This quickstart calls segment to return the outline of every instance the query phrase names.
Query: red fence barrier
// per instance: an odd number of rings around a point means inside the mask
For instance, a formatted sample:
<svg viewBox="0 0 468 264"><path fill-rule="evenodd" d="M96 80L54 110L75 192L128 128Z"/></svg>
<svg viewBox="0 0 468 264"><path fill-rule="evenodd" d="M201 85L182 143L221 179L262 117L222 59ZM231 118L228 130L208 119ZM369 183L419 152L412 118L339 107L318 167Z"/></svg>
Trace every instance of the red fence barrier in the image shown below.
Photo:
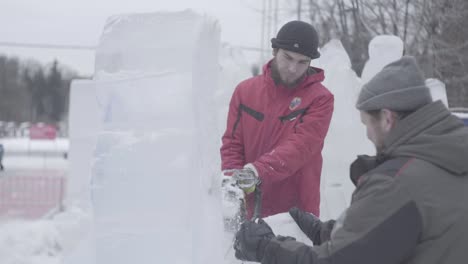
<svg viewBox="0 0 468 264"><path fill-rule="evenodd" d="M61 209L65 193L66 179L64 174L56 173L49 174L45 175L36 175L32 176L26 175L14 175L6 177L0 177L0 218L11 218L34 219L40 218L55 209Z"/></svg>
<svg viewBox="0 0 468 264"><path fill-rule="evenodd" d="M55 126L46 124L33 124L29 129L29 135L30 139L46 139L53 140L56 138L57 134L57 130Z"/></svg>

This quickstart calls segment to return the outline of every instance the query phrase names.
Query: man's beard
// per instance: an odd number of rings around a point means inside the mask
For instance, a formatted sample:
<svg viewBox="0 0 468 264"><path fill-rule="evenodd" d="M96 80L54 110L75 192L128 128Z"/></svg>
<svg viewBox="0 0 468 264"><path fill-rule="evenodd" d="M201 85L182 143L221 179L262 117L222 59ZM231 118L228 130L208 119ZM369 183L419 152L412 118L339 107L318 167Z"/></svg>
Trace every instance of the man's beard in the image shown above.
<svg viewBox="0 0 468 264"><path fill-rule="evenodd" d="M304 78L307 73L307 71L300 77L298 79L291 83L285 83L282 79L280 74L278 68L276 61L276 57L272 62L271 67L271 72L272 78L274 81L276 85L280 84L284 86L289 89L292 89L296 87Z"/></svg>
<svg viewBox="0 0 468 264"><path fill-rule="evenodd" d="M376 151L376 155L379 155L383 153L386 148L384 141L384 139L388 137L388 133L385 133L381 128L379 131L379 135L380 135L376 140L376 141L374 144Z"/></svg>

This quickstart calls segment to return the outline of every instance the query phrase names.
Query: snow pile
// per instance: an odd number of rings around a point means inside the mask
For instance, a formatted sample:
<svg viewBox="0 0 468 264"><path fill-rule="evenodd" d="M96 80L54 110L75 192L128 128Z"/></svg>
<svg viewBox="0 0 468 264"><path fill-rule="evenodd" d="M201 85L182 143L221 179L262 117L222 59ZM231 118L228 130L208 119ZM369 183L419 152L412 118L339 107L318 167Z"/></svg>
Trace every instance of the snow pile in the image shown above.
<svg viewBox="0 0 468 264"><path fill-rule="evenodd" d="M11 264L45 264L60 264L61 262L62 241L59 232L53 222L44 220L33 222L25 222L17 220L19 221L3 223L0 229L0 263Z"/></svg>
<svg viewBox="0 0 468 264"><path fill-rule="evenodd" d="M92 219L88 213L81 208L76 206L69 206L65 211L55 215L51 221L56 229L60 235L60 247L64 256L69 255L78 245L82 239L84 235L88 234L91 228Z"/></svg>

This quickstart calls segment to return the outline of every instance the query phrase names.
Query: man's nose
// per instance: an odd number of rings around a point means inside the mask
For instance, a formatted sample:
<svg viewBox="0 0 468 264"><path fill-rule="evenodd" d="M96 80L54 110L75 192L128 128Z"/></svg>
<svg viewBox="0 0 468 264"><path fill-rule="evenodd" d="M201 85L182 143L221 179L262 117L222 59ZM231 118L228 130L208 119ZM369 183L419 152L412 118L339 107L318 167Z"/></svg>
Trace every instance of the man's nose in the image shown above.
<svg viewBox="0 0 468 264"><path fill-rule="evenodd" d="M293 73L296 72L297 68L297 65L294 63L289 63L288 68L289 72Z"/></svg>

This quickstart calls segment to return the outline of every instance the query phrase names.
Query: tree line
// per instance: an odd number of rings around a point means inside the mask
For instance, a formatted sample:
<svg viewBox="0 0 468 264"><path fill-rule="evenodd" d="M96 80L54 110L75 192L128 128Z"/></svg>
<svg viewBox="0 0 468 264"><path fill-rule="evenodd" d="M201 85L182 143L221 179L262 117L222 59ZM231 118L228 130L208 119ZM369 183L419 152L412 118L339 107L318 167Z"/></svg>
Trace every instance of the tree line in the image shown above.
<svg viewBox="0 0 468 264"><path fill-rule="evenodd" d="M464 0L305 0L291 1L286 0L292 13L296 12L298 6L302 3L303 17L308 16L305 20L310 20L320 33L322 46L334 37L340 39L351 60L353 70L360 76L368 56L368 45L371 39L378 35L386 34L399 36L404 41L405 54L416 56L422 66L426 76L438 78L446 84L448 98L450 107L468 107L468 1Z"/></svg>
<svg viewBox="0 0 468 264"><path fill-rule="evenodd" d="M69 101L69 93L71 80L77 77L77 74L55 61L49 65L44 66L34 61L21 61L15 57L8 57L4 55L0 55L0 121L17 122L29 122L34 123L41 122L53 124L57 124L62 121L67 120Z"/></svg>

